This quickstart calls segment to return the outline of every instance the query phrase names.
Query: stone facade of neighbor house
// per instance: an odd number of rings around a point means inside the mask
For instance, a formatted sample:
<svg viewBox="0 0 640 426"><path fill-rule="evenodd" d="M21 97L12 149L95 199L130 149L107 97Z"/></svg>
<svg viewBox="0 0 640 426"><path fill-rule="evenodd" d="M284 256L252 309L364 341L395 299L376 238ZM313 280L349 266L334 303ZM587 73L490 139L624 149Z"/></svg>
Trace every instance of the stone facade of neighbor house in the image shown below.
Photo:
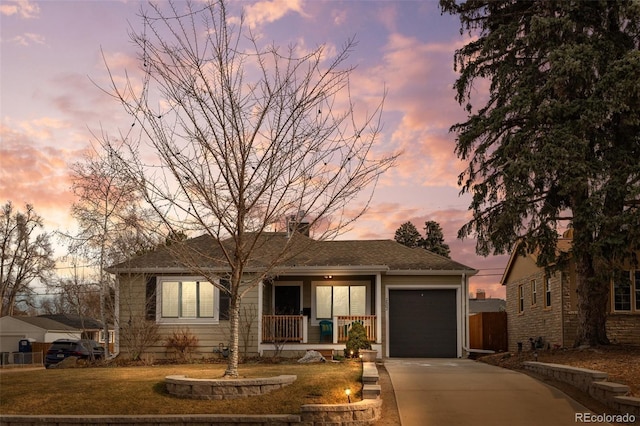
<svg viewBox="0 0 640 426"><path fill-rule="evenodd" d="M246 356L267 355L299 356L311 349L342 355L350 327L355 321L363 324L374 349L378 351L379 357L404 356L462 357L467 344L468 279L478 271L423 249L412 249L390 240L316 241L297 233L291 234L266 232L258 235L261 249L247 268L248 273L259 271L262 265L291 238L297 239L307 248L294 254L278 267L271 277L249 291L242 300L239 350ZM214 259L221 259L220 244L207 235L184 242L203 256L198 266L216 274L216 285L207 282L191 267L185 267L166 246L109 268L117 277L118 322L116 343L120 354L132 356L128 337L143 324L154 329L160 338L144 349L145 356L162 358L174 356L165 346L166 339L175 332L187 331L198 339L194 357L224 357L229 339L228 300L219 289L229 271L227 265ZM320 321L330 323L330 332L321 334ZM233 244L230 240L224 240L223 245Z"/></svg>
<svg viewBox="0 0 640 426"><path fill-rule="evenodd" d="M549 348L558 347L573 347L577 330L577 302L575 265L570 261L567 267L552 273L546 273L544 269L537 266L535 254L516 256L512 254L502 278L501 283L506 286L509 350L517 351L519 342L525 351L531 349L531 340L539 347ZM623 278L611 284L609 311L607 321L607 331L609 339L616 343L640 344L640 272L632 269L624 271ZM571 246L571 238L561 238L558 242L558 250L568 252Z"/></svg>

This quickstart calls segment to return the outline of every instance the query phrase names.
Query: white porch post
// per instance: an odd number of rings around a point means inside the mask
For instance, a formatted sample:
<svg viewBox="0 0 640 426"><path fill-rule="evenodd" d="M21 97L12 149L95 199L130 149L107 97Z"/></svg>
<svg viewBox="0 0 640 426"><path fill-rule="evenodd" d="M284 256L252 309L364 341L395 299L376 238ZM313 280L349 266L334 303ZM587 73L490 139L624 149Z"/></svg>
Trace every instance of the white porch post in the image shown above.
<svg viewBox="0 0 640 426"><path fill-rule="evenodd" d="M264 279L262 280L258 286L258 303L257 334L258 352L261 357L263 355L262 342L262 325L263 303Z"/></svg>
<svg viewBox="0 0 640 426"><path fill-rule="evenodd" d="M381 274L377 272L375 283L375 296L376 328L376 343L382 343L382 291Z"/></svg>
<svg viewBox="0 0 640 426"><path fill-rule="evenodd" d="M333 335L333 339L332 343L335 344L339 343L338 342L338 318L339 317L336 316L332 317L333 324L332 327Z"/></svg>
<svg viewBox="0 0 640 426"><path fill-rule="evenodd" d="M303 339L302 343L308 343L308 316L303 316Z"/></svg>

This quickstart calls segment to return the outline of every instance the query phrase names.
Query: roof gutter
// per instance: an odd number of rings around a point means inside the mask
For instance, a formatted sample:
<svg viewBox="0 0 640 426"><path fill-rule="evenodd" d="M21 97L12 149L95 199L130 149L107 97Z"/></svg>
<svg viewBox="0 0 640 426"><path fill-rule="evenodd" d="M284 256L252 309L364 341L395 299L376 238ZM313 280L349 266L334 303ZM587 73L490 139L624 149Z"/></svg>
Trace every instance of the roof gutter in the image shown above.
<svg viewBox="0 0 640 426"><path fill-rule="evenodd" d="M321 273L340 273L367 272L371 273L388 272L390 268L386 265L349 265L343 266L321 265L316 265L312 266L285 266L272 269L272 272L276 274L289 274L294 273L302 275L307 274L311 275ZM189 267L143 267L141 268L107 268L107 272L114 274L120 273L143 274L165 274L169 273L184 274L188 271ZM199 268L199 271L217 273L229 272L229 268ZM264 272L264 268L254 268L245 268L244 273Z"/></svg>
<svg viewBox="0 0 640 426"><path fill-rule="evenodd" d="M440 275L455 276L464 275L468 277L476 274L480 271L476 270L437 270L433 269L425 270L388 270L385 275Z"/></svg>
<svg viewBox="0 0 640 426"><path fill-rule="evenodd" d="M388 275L411 275L420 276L437 275L458 276L463 274L468 277L476 274L480 271L473 269L447 270L429 269L390 269L388 265L346 265L342 266L322 265L316 265L312 266L285 266L271 270L276 275L288 274L309 275L325 274L330 273L334 274L361 273L382 273ZM153 274L184 274L188 272L188 268L182 267L170 267L166 268L156 267L146 267L142 268L130 268L106 269L110 273ZM230 271L228 269L218 268L202 268L198 270L204 272L221 273ZM260 268L246 268L245 273L262 272L265 271Z"/></svg>

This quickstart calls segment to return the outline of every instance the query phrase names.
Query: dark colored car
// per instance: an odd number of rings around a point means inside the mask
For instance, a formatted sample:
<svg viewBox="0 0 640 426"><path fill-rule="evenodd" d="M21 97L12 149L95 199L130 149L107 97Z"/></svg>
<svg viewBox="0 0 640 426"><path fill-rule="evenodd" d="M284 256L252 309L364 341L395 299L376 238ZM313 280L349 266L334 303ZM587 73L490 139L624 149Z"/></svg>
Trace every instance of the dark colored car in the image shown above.
<svg viewBox="0 0 640 426"><path fill-rule="evenodd" d="M73 356L82 359L98 360L104 358L104 348L93 340L85 339L74 340L70 339L59 339L53 342L46 354L44 364L46 368L58 363L68 357Z"/></svg>

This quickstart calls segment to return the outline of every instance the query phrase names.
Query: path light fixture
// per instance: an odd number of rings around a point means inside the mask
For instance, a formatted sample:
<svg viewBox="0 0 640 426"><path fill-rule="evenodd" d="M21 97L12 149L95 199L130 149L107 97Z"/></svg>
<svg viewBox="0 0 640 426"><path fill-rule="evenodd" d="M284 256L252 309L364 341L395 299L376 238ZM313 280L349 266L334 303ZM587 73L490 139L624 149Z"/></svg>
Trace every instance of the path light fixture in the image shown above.
<svg viewBox="0 0 640 426"><path fill-rule="evenodd" d="M350 388L346 388L345 391L346 397L347 395L348 403L352 402L350 400L350 396L351 392Z"/></svg>

